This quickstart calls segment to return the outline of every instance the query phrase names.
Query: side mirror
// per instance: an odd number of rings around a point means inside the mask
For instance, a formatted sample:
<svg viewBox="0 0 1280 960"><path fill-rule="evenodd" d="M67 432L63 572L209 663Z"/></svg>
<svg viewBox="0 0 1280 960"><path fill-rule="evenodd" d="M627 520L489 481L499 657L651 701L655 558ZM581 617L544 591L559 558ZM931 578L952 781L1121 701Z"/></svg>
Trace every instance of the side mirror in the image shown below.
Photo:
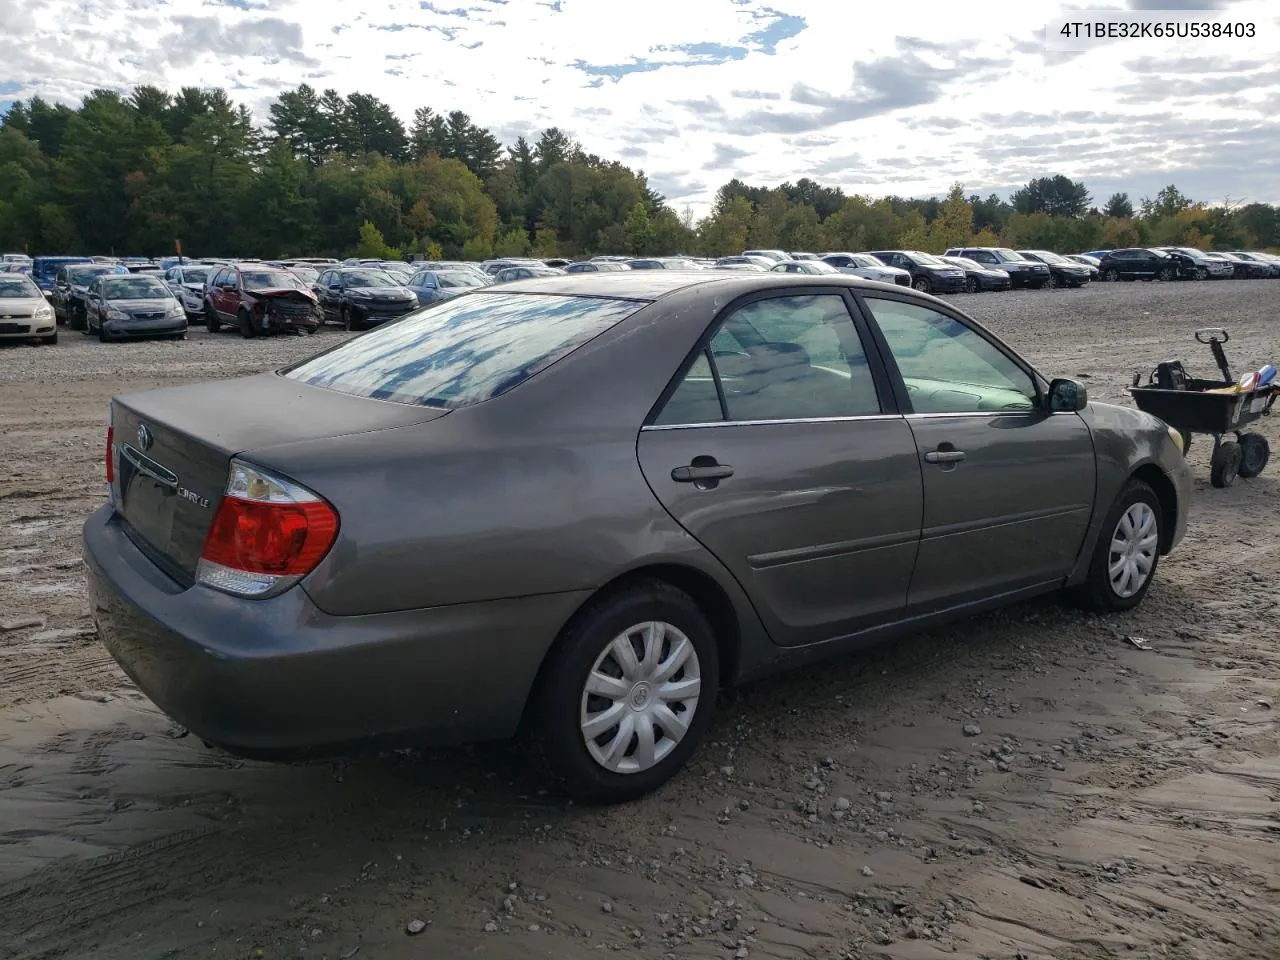
<svg viewBox="0 0 1280 960"><path fill-rule="evenodd" d="M1048 409L1050 413L1065 412L1079 412L1087 406L1088 400L1086 387L1078 381L1064 378L1053 379L1050 385L1046 399Z"/></svg>

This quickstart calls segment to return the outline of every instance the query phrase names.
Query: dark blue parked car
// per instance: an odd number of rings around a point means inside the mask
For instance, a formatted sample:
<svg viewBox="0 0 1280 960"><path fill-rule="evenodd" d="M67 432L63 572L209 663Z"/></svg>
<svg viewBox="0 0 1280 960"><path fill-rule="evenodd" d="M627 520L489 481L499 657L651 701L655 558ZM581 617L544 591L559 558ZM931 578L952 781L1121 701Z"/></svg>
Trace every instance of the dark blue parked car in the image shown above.
<svg viewBox="0 0 1280 960"><path fill-rule="evenodd" d="M94 262L90 257L62 256L42 256L34 258L31 270L31 276L43 293L47 296L51 295L57 271L62 267L74 264L85 264Z"/></svg>

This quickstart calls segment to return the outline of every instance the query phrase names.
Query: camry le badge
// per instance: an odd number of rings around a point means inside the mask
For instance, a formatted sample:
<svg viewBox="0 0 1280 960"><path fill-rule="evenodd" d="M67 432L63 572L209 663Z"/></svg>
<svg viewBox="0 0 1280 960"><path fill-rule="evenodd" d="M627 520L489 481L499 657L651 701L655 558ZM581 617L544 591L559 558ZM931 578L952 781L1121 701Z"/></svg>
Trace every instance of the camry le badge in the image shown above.
<svg viewBox="0 0 1280 960"><path fill-rule="evenodd" d="M150 429L144 424L139 424L137 431L137 439L140 449L144 451L148 450L152 446L153 438Z"/></svg>

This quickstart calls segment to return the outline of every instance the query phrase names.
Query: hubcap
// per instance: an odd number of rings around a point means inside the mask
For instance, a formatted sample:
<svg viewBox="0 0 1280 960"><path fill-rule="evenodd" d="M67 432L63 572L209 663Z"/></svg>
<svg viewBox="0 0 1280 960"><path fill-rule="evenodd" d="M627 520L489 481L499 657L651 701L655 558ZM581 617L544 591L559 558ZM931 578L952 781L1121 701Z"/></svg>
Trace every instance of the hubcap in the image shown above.
<svg viewBox="0 0 1280 960"><path fill-rule="evenodd" d="M700 664L692 640L670 623L655 621L637 624L620 633L605 647L590 670L581 698L580 713L581 730L588 752L599 765L613 773L628 774L649 770L669 755L686 735L698 706L701 691Z"/></svg>
<svg viewBox="0 0 1280 960"><path fill-rule="evenodd" d="M1112 589L1117 596L1123 599L1130 598L1140 591L1150 577L1158 551L1158 524L1154 510L1144 501L1129 506L1115 528L1110 544L1109 563L1109 578Z"/></svg>

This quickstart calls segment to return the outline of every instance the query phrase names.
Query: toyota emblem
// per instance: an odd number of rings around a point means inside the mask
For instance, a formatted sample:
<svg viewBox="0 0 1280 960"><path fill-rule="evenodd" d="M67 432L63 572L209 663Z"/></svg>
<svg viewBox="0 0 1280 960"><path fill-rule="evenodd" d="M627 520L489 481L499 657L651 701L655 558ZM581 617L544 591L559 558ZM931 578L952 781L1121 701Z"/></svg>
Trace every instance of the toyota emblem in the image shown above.
<svg viewBox="0 0 1280 960"><path fill-rule="evenodd" d="M153 443L153 439L150 429L144 424L139 424L137 431L137 439L140 449L144 451L149 450Z"/></svg>

